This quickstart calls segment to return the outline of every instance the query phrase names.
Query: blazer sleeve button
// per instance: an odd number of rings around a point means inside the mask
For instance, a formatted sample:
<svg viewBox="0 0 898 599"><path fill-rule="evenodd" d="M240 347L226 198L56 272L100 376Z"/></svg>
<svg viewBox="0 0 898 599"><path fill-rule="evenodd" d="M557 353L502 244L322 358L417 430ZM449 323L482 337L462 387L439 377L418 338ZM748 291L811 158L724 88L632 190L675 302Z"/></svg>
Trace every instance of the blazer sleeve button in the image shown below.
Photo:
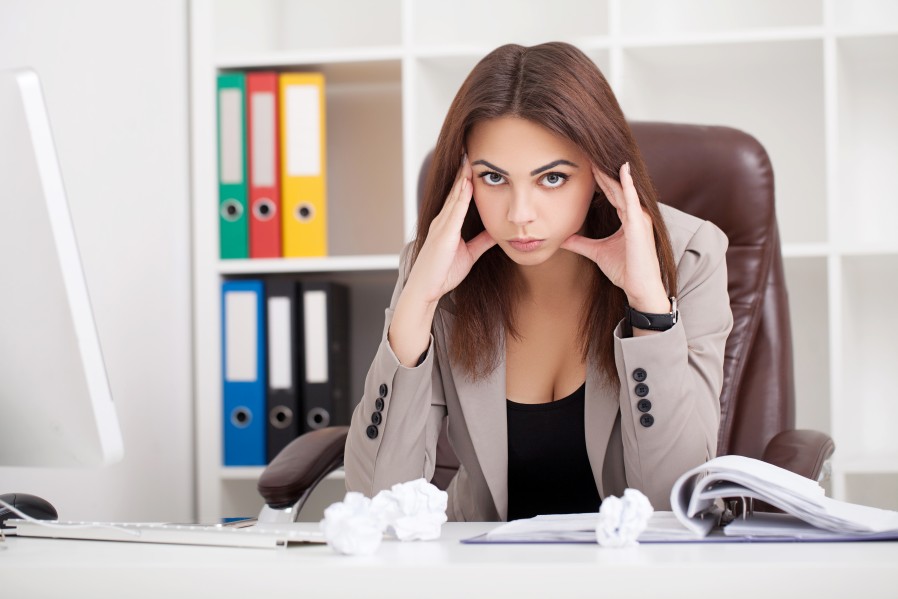
<svg viewBox="0 0 898 599"><path fill-rule="evenodd" d="M381 396L375 400L375 407L378 412L382 411L384 408L384 400Z"/></svg>
<svg viewBox="0 0 898 599"><path fill-rule="evenodd" d="M650 391L648 385L641 383L635 386L635 394L639 397L646 397Z"/></svg>
<svg viewBox="0 0 898 599"><path fill-rule="evenodd" d="M387 397L388 390L388 386L385 384L381 384L379 387L379 395L384 398Z"/></svg>
<svg viewBox="0 0 898 599"><path fill-rule="evenodd" d="M381 424L382 420L382 416L381 412L373 412L371 416L371 421L374 425L378 425Z"/></svg>
<svg viewBox="0 0 898 599"><path fill-rule="evenodd" d="M643 414L640 419L640 423L642 426L647 428L652 426L654 423L654 417L650 414Z"/></svg>
<svg viewBox="0 0 898 599"><path fill-rule="evenodd" d="M379 431L377 426L373 425L369 425L366 430L366 433L369 439L375 439L378 435Z"/></svg>
<svg viewBox="0 0 898 599"><path fill-rule="evenodd" d="M642 382L646 380L647 376L647 372L642 368L638 368L633 371L632 375L633 379L637 382Z"/></svg>
<svg viewBox="0 0 898 599"><path fill-rule="evenodd" d="M652 404L650 400L646 399L642 399L637 403L637 407L640 412L646 413L651 410Z"/></svg>

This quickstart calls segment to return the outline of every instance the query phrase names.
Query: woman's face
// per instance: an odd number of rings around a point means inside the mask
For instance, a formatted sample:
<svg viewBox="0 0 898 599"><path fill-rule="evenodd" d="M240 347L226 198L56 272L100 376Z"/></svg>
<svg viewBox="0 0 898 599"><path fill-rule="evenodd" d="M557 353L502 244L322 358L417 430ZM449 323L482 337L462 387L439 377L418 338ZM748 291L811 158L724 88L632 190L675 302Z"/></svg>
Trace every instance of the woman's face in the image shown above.
<svg viewBox="0 0 898 599"><path fill-rule="evenodd" d="M473 198L485 228L507 255L519 265L535 265L543 263L556 253L561 245L570 235L580 232L596 187L589 158L571 142L554 134L539 124L516 117L502 117L479 123L472 128L467 137L467 154L473 170Z"/></svg>

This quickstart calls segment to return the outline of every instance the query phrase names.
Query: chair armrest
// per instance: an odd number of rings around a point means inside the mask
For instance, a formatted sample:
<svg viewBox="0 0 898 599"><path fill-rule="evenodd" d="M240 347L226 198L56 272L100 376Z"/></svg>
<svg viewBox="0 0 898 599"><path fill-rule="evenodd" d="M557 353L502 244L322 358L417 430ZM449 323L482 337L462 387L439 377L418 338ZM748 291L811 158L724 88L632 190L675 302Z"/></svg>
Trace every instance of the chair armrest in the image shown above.
<svg viewBox="0 0 898 599"><path fill-rule="evenodd" d="M343 465L345 443L349 430L349 426L336 426L321 429L304 434L295 439L278 454L265 469L259 479L257 486L259 492L269 507L276 509L295 504L306 492L311 490L325 476Z"/></svg>
<svg viewBox="0 0 898 599"><path fill-rule="evenodd" d="M768 443L763 453L762 460L786 469L811 479L817 481L826 461L830 458L836 448L830 436L818 431L808 430L788 430L777 434Z"/></svg>

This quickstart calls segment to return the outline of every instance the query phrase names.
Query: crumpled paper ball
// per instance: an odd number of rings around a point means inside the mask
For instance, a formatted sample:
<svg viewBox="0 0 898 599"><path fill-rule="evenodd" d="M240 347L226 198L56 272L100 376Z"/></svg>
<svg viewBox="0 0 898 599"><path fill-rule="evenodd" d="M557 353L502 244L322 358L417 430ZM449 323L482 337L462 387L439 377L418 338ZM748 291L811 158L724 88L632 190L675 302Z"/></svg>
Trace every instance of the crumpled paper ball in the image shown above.
<svg viewBox="0 0 898 599"><path fill-rule="evenodd" d="M393 485L390 490L383 490L375 496L372 502L372 509L379 514L386 523L386 531L402 541L417 540L433 540L440 537L442 524L447 521L448 494L422 478L412 481Z"/></svg>
<svg viewBox="0 0 898 599"><path fill-rule="evenodd" d="M641 492L635 489L627 488L624 493L623 498L612 496L605 498L601 503L596 530L597 542L604 547L624 547L636 545L638 537L645 529L654 510L648 498Z"/></svg>
<svg viewBox="0 0 898 599"><path fill-rule="evenodd" d="M369 555L379 547L384 532L388 532L401 541L420 540L431 540L439 538L442 524L447 521L448 494L422 478L408 482L396 484L389 490L383 490L371 500L359 492L348 492L343 501L332 504L324 512L324 518L319 525L329 546L339 553L350 555Z"/></svg>
<svg viewBox="0 0 898 599"><path fill-rule="evenodd" d="M324 512L324 516L319 525L329 546L339 553L347 555L370 555L376 551L382 540L385 523L379 513L372 509L372 500L358 492L348 492L343 501L332 504Z"/></svg>

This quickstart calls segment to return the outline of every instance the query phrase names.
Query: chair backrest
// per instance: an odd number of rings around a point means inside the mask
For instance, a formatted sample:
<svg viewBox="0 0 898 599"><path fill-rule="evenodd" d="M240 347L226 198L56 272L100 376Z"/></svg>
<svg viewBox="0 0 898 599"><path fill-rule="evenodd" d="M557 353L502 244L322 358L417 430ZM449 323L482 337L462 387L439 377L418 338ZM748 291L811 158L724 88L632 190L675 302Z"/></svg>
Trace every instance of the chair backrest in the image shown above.
<svg viewBox="0 0 898 599"><path fill-rule="evenodd" d="M650 122L632 122L631 127L662 202L717 225L730 239L727 253L728 287L734 324L726 345L718 455L737 454L760 459L769 440L778 433L794 427L794 387L790 320L774 201L774 184L772 166L765 150L755 138L734 128ZM450 482L458 463L449 445L445 427L438 445L437 468L433 483L442 488ZM419 176L418 199L423 199L423 188L432 157L427 155Z"/></svg>
<svg viewBox="0 0 898 599"><path fill-rule="evenodd" d="M726 345L718 454L738 454L760 459L769 440L780 431L794 429L794 387L790 317L775 210L773 170L767 153L754 137L732 128L660 123L633 123L632 128L662 202L716 224L730 238L727 256L729 296L735 324Z"/></svg>

